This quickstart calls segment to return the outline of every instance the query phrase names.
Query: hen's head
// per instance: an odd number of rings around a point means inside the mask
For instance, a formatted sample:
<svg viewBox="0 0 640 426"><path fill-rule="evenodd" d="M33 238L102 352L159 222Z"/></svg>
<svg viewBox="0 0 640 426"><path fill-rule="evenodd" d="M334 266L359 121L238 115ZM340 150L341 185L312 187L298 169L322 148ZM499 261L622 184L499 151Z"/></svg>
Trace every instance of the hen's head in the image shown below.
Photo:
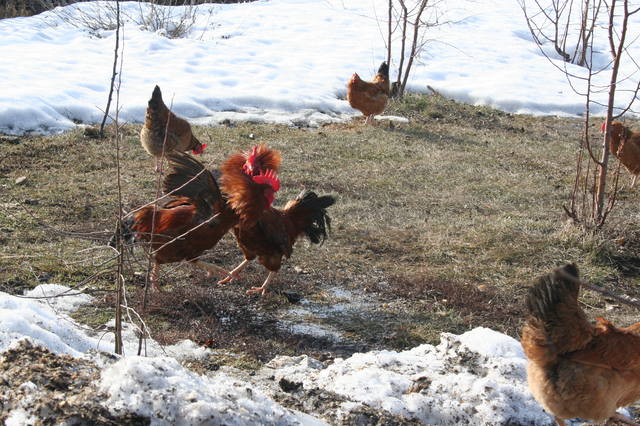
<svg viewBox="0 0 640 426"><path fill-rule="evenodd" d="M208 144L197 143L195 147L192 149L192 153L195 154L202 154L207 145Z"/></svg>
<svg viewBox="0 0 640 426"><path fill-rule="evenodd" d="M611 121L611 137L623 138L628 137L630 130L626 127L625 127L623 123L619 121ZM601 124L601 131L604 133L607 129L606 121Z"/></svg>
<svg viewBox="0 0 640 426"><path fill-rule="evenodd" d="M354 73L349 81L349 84L353 84L361 80L358 74L356 73Z"/></svg>

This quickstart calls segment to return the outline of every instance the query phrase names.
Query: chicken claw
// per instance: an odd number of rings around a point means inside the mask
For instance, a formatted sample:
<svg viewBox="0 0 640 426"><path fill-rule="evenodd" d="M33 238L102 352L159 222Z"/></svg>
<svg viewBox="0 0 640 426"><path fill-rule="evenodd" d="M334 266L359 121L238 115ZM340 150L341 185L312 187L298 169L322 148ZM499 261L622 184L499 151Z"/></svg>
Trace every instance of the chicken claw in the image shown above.
<svg viewBox="0 0 640 426"><path fill-rule="evenodd" d="M266 294L268 285L274 276L275 276L276 272L272 271L270 271L262 286L258 287L253 287L247 290L246 293L248 295L256 293L261 293L261 296L264 296Z"/></svg>
<svg viewBox="0 0 640 426"><path fill-rule="evenodd" d="M227 272L227 276L219 281L217 283L221 285L229 282L240 277L240 272L249 262L249 260L245 259L244 261L239 264L236 268L229 272Z"/></svg>

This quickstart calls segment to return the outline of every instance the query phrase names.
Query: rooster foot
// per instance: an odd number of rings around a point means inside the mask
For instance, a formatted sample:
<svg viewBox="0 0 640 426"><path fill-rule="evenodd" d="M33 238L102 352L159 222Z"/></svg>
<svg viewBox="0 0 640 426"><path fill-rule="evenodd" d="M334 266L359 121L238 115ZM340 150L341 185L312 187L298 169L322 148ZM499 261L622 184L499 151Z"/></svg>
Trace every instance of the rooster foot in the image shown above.
<svg viewBox="0 0 640 426"><path fill-rule="evenodd" d="M266 279L262 285L263 286L257 287L253 287L246 291L246 294L251 295L249 294L259 293L263 296L266 294L268 285L277 272L273 271L270 271Z"/></svg>
<svg viewBox="0 0 640 426"><path fill-rule="evenodd" d="M261 287L253 287L247 290L246 293L246 294L251 295L249 294L261 293L261 297L265 295L267 291L267 287L263 286L259 286Z"/></svg>
<svg viewBox="0 0 640 426"><path fill-rule="evenodd" d="M240 277L240 273L243 269L249 262L249 260L248 259L244 259L238 266L229 272L226 273L227 276L223 279L219 281L218 280L218 284L224 284Z"/></svg>
<svg viewBox="0 0 640 426"><path fill-rule="evenodd" d="M226 277L220 280L219 280L217 284L222 285L232 281L235 279L239 279L240 278L240 274L239 273L235 273L232 271L228 273Z"/></svg>

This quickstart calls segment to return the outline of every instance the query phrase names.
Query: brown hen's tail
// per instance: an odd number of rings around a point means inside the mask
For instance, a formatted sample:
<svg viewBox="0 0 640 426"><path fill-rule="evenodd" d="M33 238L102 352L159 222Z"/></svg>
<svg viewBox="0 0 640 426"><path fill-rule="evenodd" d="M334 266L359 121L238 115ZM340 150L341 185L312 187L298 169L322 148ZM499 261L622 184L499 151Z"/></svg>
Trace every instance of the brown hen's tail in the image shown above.
<svg viewBox="0 0 640 426"><path fill-rule="evenodd" d="M331 196L323 196L319 197L315 192L304 190L294 200L289 201L285 207L285 213L290 219L294 226L294 233L296 237L302 233L306 235L313 244L322 244L327 237L327 230L330 230L331 218L326 214L326 209L335 203L335 198Z"/></svg>
<svg viewBox="0 0 640 426"><path fill-rule="evenodd" d="M153 91L152 96L149 100L148 103L148 107L154 109L158 109L162 107L165 107L165 105L162 98L162 94L160 89L158 85L156 85Z"/></svg>
<svg viewBox="0 0 640 426"><path fill-rule="evenodd" d="M548 365L556 362L559 355L581 349L592 339L592 328L577 301L579 286L578 271L575 264L568 264L539 279L529 292L526 301L529 316L523 329L521 341L526 355L532 361L544 365Z"/></svg>
<svg viewBox="0 0 640 426"><path fill-rule="evenodd" d="M385 61L386 62L382 62L377 72L377 73L383 77L388 80L389 78L389 68L387 62Z"/></svg>

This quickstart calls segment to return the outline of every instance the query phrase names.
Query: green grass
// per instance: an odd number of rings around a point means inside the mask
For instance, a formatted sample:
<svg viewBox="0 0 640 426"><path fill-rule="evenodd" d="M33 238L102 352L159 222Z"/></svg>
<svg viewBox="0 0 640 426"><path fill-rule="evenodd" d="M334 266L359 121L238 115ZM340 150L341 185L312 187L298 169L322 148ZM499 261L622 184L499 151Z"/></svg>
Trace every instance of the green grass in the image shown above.
<svg viewBox="0 0 640 426"><path fill-rule="evenodd" d="M389 106L387 113L409 117L409 124L380 123L365 128L360 120L313 129L251 124L194 129L197 136L209 145L201 159L217 166L231 153L262 141L284 154L280 177L283 185L275 204L281 207L304 187L338 199L329 210L333 225L329 240L320 248L299 242L274 283L275 288L295 291L312 303L333 303L325 294L328 288L344 288L367 301L365 309L312 320L341 330L350 340L347 348L317 339L297 336L277 327L277 321L291 306L275 293L262 300L244 295L244 289L263 280L267 272L254 264L239 282L222 287L187 265L163 266L164 293L153 295L147 322L161 341L169 343L181 338L212 342L214 347L243 353L242 365L261 362L278 353L322 352L326 346L335 352L380 347L404 348L425 342L435 343L441 331L459 333L481 324L517 336L524 315L523 298L532 279L565 262L576 262L587 280L635 297L640 296L639 228L637 221L638 191L625 189L605 227L598 233L587 232L564 217L562 205L569 202L582 123L573 119L508 114L485 107L475 107L432 96L410 96ZM49 275L50 281L74 285L88 280L95 289L113 289L114 271L105 243L114 228L117 198L113 139L92 139L77 131L50 137L22 137L18 143L0 143L0 286L1 290L17 293L39 283L38 277ZM124 206L127 210L154 199L156 184L152 161L138 144L138 126L126 126L122 149ZM634 312L626 307L604 310L613 303L589 292L582 296L589 315L603 315L624 325L634 320ZM140 310L141 286L148 261L137 248L126 272L131 304ZM243 258L229 235L206 257L231 269ZM97 325L105 316L87 307L87 323ZM114 300L108 296L99 302L107 309ZM629 177L624 170L620 182L627 184ZM20 175L28 178L20 185L14 183Z"/></svg>

